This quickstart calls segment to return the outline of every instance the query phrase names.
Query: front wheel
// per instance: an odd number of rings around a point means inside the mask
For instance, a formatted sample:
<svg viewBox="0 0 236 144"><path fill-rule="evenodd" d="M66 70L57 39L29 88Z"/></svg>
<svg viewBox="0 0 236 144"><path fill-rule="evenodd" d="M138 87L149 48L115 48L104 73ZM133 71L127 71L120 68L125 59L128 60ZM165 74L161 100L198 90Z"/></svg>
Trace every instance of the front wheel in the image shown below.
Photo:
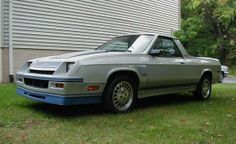
<svg viewBox="0 0 236 144"><path fill-rule="evenodd" d="M120 76L116 77L107 83L107 87L105 91L103 101L103 105L105 109L106 110L113 113L121 113L130 111L134 104L136 99L137 93L137 87L133 80L130 78L126 76Z"/></svg>
<svg viewBox="0 0 236 144"><path fill-rule="evenodd" d="M211 94L212 87L211 82L211 80L209 76L205 75L201 78L201 79L199 83L195 92L194 91L194 96L199 99L205 100L210 98Z"/></svg>

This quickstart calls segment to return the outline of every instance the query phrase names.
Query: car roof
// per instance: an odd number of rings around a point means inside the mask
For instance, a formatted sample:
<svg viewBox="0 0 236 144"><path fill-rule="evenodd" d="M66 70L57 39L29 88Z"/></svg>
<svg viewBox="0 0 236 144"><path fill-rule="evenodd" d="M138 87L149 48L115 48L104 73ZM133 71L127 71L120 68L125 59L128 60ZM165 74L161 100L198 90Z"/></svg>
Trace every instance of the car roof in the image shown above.
<svg viewBox="0 0 236 144"><path fill-rule="evenodd" d="M151 35L160 36L168 38L177 39L177 38L171 36L163 35L155 33L148 33L143 32L139 33L130 33L122 35L118 35L120 36L124 36L135 35Z"/></svg>

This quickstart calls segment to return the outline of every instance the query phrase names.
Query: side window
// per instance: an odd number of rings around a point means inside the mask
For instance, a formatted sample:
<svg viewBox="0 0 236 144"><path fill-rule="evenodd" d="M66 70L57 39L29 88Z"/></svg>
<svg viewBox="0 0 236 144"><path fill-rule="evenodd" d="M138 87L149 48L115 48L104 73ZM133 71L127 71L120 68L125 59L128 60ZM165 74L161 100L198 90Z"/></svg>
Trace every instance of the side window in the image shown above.
<svg viewBox="0 0 236 144"><path fill-rule="evenodd" d="M181 57L181 54L178 48L173 40L174 39L162 37L158 37L154 45L153 44L153 49L159 49L161 51L159 56L164 57Z"/></svg>

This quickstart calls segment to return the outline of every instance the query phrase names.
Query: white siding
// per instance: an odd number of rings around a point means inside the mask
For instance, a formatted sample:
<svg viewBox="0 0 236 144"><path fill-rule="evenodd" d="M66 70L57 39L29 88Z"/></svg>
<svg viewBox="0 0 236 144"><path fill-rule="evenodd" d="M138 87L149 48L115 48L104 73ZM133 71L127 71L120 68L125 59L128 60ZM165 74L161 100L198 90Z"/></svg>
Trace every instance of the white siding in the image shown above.
<svg viewBox="0 0 236 144"><path fill-rule="evenodd" d="M2 29L3 31L2 26L2 7L3 9L2 4L2 0L0 0L0 50L2 46L2 37L3 39L2 34L3 34L2 31L3 33ZM1 65L1 60L0 63Z"/></svg>
<svg viewBox="0 0 236 144"><path fill-rule="evenodd" d="M0 84L2 81L2 62L3 64L2 59L2 50L3 44L2 46L3 42L3 38L2 40L3 36L2 38L3 33L3 29L1 28L3 28L2 23L3 25L2 18L3 14L2 16L3 10L2 12L3 5L2 0L0 0Z"/></svg>
<svg viewBox="0 0 236 144"><path fill-rule="evenodd" d="M2 27L3 31L2 32L3 36L2 40L3 44L3 47L8 47L9 45L9 40L8 42L9 36L9 0L2 0L2 14L3 12L2 19Z"/></svg>
<svg viewBox="0 0 236 144"><path fill-rule="evenodd" d="M65 0L61 1L57 0L13 0L13 48L56 49L90 49L96 47L105 41L115 36L128 33L141 32L155 32L167 35L171 35L171 29L179 29L179 4L178 0L152 0L148 1L134 0L121 0L119 1L115 0L105 1L101 0L94 1L96 0ZM5 19L4 27L5 31L4 32L4 45L8 45L8 13L7 2L4 7L4 21Z"/></svg>

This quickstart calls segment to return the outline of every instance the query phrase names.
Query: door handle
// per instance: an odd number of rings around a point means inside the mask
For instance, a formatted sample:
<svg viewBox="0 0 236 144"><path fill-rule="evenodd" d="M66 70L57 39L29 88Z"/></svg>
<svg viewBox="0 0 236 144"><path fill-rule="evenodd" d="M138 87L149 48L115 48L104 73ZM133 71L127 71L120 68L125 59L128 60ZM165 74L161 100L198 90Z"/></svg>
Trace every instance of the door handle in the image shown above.
<svg viewBox="0 0 236 144"><path fill-rule="evenodd" d="M183 61L181 61L180 64L185 64L185 62Z"/></svg>

